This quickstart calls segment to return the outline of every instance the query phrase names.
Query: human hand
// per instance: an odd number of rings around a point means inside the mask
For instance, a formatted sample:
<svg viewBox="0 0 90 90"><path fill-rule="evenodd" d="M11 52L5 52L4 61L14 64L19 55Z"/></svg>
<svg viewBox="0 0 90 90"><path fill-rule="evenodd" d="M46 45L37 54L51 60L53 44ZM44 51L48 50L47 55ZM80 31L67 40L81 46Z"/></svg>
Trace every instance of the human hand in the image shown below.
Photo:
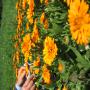
<svg viewBox="0 0 90 90"><path fill-rule="evenodd" d="M33 81L34 75L31 75L25 82L22 87L22 90L35 90L35 86Z"/></svg>
<svg viewBox="0 0 90 90"><path fill-rule="evenodd" d="M26 74L25 67L22 67L19 69L17 81L16 85L21 87L21 90L35 90L35 86L33 82L34 75L29 76L27 80L26 78Z"/></svg>

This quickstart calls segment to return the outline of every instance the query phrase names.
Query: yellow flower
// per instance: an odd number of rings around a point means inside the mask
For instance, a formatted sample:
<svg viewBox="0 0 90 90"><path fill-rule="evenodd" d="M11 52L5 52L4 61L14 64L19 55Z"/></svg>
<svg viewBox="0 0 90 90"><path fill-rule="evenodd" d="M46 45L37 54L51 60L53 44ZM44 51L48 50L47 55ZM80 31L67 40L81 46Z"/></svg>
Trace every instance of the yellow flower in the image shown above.
<svg viewBox="0 0 90 90"><path fill-rule="evenodd" d="M40 18L40 23L43 24L44 24L44 28L47 29L48 29L48 19L45 19L45 13L43 12Z"/></svg>
<svg viewBox="0 0 90 90"><path fill-rule="evenodd" d="M44 58L43 58L45 63L49 65L51 65L54 60L55 56L56 58L58 47L57 49L57 45L54 43L54 39L48 36L48 38L47 36L44 42L44 48L43 52Z"/></svg>
<svg viewBox="0 0 90 90"><path fill-rule="evenodd" d="M37 42L39 39L39 34L38 29L36 23L36 21L35 21L32 34L32 42L38 43Z"/></svg>
<svg viewBox="0 0 90 90"><path fill-rule="evenodd" d="M63 90L68 90L67 86L65 84L62 89Z"/></svg>
<svg viewBox="0 0 90 90"><path fill-rule="evenodd" d="M17 2L16 4L16 8L18 11L19 7L19 2Z"/></svg>
<svg viewBox="0 0 90 90"><path fill-rule="evenodd" d="M28 0L29 8L27 11L27 18L29 21L31 25L33 22L34 9L34 0Z"/></svg>
<svg viewBox="0 0 90 90"><path fill-rule="evenodd" d="M59 63L58 68L58 69L61 74L64 70L64 65L61 63Z"/></svg>
<svg viewBox="0 0 90 90"><path fill-rule="evenodd" d="M35 67L36 66L40 66L40 57L38 56L36 60L33 62L33 66Z"/></svg>
<svg viewBox="0 0 90 90"><path fill-rule="evenodd" d="M29 30L29 23L27 21L26 26L26 30Z"/></svg>
<svg viewBox="0 0 90 90"><path fill-rule="evenodd" d="M46 65L45 64L42 68L42 77L45 83L50 84L51 80L50 79L50 71L48 70Z"/></svg>
<svg viewBox="0 0 90 90"><path fill-rule="evenodd" d="M38 69L40 68L34 70L35 75L36 74L38 74L40 70Z"/></svg>
<svg viewBox="0 0 90 90"><path fill-rule="evenodd" d="M68 22L69 20L71 34L73 39L76 40L77 44L84 44L85 45L89 43L90 35L90 15L87 13L89 9L89 5L83 0L76 0L76 1L70 4L70 8L68 12L69 12L68 19L69 17Z"/></svg>
<svg viewBox="0 0 90 90"><path fill-rule="evenodd" d="M26 6L26 2L28 1L24 0L22 2L22 7L25 11Z"/></svg>
<svg viewBox="0 0 90 90"><path fill-rule="evenodd" d="M25 62L27 62L27 60L28 60L31 47L32 43L31 44L30 34L26 34L24 38L23 37L23 42L21 46L22 53L23 53L25 58Z"/></svg>
<svg viewBox="0 0 90 90"><path fill-rule="evenodd" d="M48 4L48 0L45 0L45 4L47 5Z"/></svg>
<svg viewBox="0 0 90 90"><path fill-rule="evenodd" d="M41 25L42 24L43 24L45 20L45 13L43 12L40 18Z"/></svg>
<svg viewBox="0 0 90 90"><path fill-rule="evenodd" d="M44 26L45 29L48 29L48 21L49 20L45 19Z"/></svg>

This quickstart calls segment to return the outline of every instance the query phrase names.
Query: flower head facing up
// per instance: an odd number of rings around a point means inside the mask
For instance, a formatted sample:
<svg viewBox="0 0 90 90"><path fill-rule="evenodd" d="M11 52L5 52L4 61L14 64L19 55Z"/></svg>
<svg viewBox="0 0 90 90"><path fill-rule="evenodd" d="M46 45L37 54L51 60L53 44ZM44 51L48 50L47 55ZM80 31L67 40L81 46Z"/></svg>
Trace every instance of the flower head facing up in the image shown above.
<svg viewBox="0 0 90 90"><path fill-rule="evenodd" d="M90 35L90 15L86 12L88 12L89 6L84 0L76 0L76 1L71 3L70 6L70 8L68 12L69 12L68 18L69 18L68 22L69 20L71 34L73 39L76 40L77 44L84 44L85 45L89 43Z"/></svg>
<svg viewBox="0 0 90 90"><path fill-rule="evenodd" d="M51 80L50 79L50 71L48 70L46 65L45 64L42 68L42 77L45 83L50 84Z"/></svg>
<svg viewBox="0 0 90 90"><path fill-rule="evenodd" d="M57 49L57 45L54 43L54 39L48 36L48 38L47 36L44 42L44 47L43 52L44 58L43 58L45 63L49 65L51 65L54 60L55 56L56 58L58 47Z"/></svg>

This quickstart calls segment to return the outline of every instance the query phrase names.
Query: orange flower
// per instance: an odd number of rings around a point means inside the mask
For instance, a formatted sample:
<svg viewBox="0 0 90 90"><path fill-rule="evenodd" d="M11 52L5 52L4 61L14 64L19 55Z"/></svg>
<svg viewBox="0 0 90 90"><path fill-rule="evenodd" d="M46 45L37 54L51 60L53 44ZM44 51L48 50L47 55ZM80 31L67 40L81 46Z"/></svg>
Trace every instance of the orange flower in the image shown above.
<svg viewBox="0 0 90 90"><path fill-rule="evenodd" d="M68 22L69 20L71 34L73 39L76 40L77 44L84 44L85 45L89 43L90 35L90 15L87 13L89 9L89 5L83 0L76 0L76 1L70 4L70 8L68 12L69 12L68 19L69 17Z"/></svg>
<svg viewBox="0 0 90 90"><path fill-rule="evenodd" d="M26 6L26 2L28 1L24 0L22 2L22 7L25 11Z"/></svg>
<svg viewBox="0 0 90 90"><path fill-rule="evenodd" d="M29 23L27 21L26 26L26 30L29 30Z"/></svg>
<svg viewBox="0 0 90 90"><path fill-rule="evenodd" d="M43 24L44 24L44 28L47 29L48 29L48 19L45 19L45 13L43 12L40 18L40 23Z"/></svg>
<svg viewBox="0 0 90 90"><path fill-rule="evenodd" d="M19 63L20 57L19 51L16 51L16 57L17 63Z"/></svg>
<svg viewBox="0 0 90 90"><path fill-rule="evenodd" d="M40 70L39 69L35 69L34 72L36 74L38 74Z"/></svg>
<svg viewBox="0 0 90 90"><path fill-rule="evenodd" d="M42 78L43 78L45 83L50 84L51 80L50 79L50 71L48 70L46 65L45 64L42 68L43 72L42 73Z"/></svg>
<svg viewBox="0 0 90 90"><path fill-rule="evenodd" d="M18 11L19 7L19 2L17 2L16 4L16 8Z"/></svg>
<svg viewBox="0 0 90 90"><path fill-rule="evenodd" d="M35 61L34 60L33 66L35 67L36 66L40 66L40 59L39 55Z"/></svg>
<svg viewBox="0 0 90 90"><path fill-rule="evenodd" d="M64 70L64 65L61 63L59 63L58 68L58 69L61 74Z"/></svg>
<svg viewBox="0 0 90 90"><path fill-rule="evenodd" d="M31 25L33 22L34 9L34 0L28 0L29 8L27 11L27 18L29 21Z"/></svg>
<svg viewBox="0 0 90 90"><path fill-rule="evenodd" d="M37 43L37 42L39 39L39 34L38 29L36 23L36 21L35 21L32 34L32 41L36 43Z"/></svg>
<svg viewBox="0 0 90 90"><path fill-rule="evenodd" d="M48 4L48 0L45 0L45 4L47 5Z"/></svg>
<svg viewBox="0 0 90 90"><path fill-rule="evenodd" d="M48 21L49 20L45 19L44 26L45 29L48 29Z"/></svg>
<svg viewBox="0 0 90 90"><path fill-rule="evenodd" d="M30 38L30 34L26 34L24 38L23 37L23 42L21 46L22 52L24 54L25 60L26 62L29 57L29 55L32 43L31 42Z"/></svg>
<svg viewBox="0 0 90 90"><path fill-rule="evenodd" d="M62 89L63 90L68 90L67 86L65 84Z"/></svg>
<svg viewBox="0 0 90 90"><path fill-rule="evenodd" d="M53 39L50 37L46 37L45 41L44 42L44 48L43 52L44 58L43 58L45 63L49 65L51 65L54 60L54 58L55 58L57 54L57 49L58 51L56 44L54 43L54 39Z"/></svg>
<svg viewBox="0 0 90 90"><path fill-rule="evenodd" d="M42 24L43 24L45 20L45 13L43 12L40 18L41 25Z"/></svg>

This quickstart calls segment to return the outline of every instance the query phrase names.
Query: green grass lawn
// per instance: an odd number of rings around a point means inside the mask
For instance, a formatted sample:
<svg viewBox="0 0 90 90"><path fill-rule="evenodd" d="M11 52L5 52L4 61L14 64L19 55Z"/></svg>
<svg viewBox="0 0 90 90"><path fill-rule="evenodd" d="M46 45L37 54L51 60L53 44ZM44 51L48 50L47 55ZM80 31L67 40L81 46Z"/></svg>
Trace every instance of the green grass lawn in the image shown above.
<svg viewBox="0 0 90 90"><path fill-rule="evenodd" d="M2 0L2 8L3 6L2 13L2 17L0 31L0 90L12 90L13 85L14 87L15 78L15 74L13 70L12 62L12 58L13 48L12 38L15 32L16 28L16 15L15 4L17 0Z"/></svg>

